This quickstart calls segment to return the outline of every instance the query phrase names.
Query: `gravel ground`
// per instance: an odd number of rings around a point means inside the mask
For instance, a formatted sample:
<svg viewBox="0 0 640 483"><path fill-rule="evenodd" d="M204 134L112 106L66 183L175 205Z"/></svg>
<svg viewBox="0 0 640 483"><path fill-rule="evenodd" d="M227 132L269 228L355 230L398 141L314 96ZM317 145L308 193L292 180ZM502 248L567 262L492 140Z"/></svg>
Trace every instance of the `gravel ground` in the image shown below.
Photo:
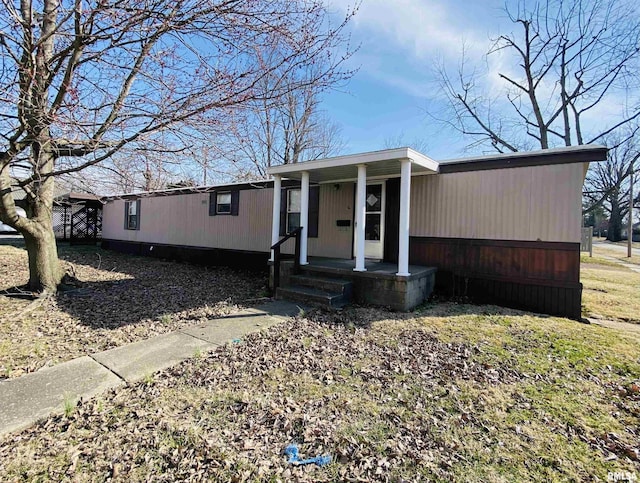
<svg viewBox="0 0 640 483"><path fill-rule="evenodd" d="M222 268L209 268L120 254L91 247L71 247L62 244L60 252L63 268L82 282L75 290L61 293L35 310L24 313L30 301L0 295L0 378L11 378L89 353L105 350L174 330L210 318L233 312L266 293L267 276ZM28 280L27 258L26 251L18 246L2 245L0 249L0 290L25 284Z"/></svg>

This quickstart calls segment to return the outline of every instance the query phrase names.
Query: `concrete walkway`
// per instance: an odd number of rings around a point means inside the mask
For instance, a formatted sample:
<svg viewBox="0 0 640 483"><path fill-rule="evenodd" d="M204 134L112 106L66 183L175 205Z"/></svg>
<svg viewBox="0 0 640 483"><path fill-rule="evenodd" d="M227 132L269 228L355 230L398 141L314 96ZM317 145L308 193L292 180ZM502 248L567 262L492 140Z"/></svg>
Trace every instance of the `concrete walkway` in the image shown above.
<svg viewBox="0 0 640 483"><path fill-rule="evenodd" d="M627 322L615 321L597 318L595 317L587 317L587 320L592 324L624 331L629 332L640 335L640 324L635 324Z"/></svg>
<svg viewBox="0 0 640 483"><path fill-rule="evenodd" d="M624 245L606 241L604 240L594 240L593 245L594 247L598 246L599 247L610 249L626 254L627 252L627 248L626 244ZM633 247L632 245L632 255L640 256L640 248L636 248L636 244L635 242Z"/></svg>
<svg viewBox="0 0 640 483"><path fill-rule="evenodd" d="M80 399L87 399L118 386L138 381L158 371L166 369L199 353L203 353L240 338L249 333L264 329L299 313L300 307L293 303L282 301L272 301L261 306L228 316L215 319L190 327L117 348L71 360L18 378L0 382L0 436L26 428L40 419L56 413L63 413L65 406L74 405Z"/></svg>
<svg viewBox="0 0 640 483"><path fill-rule="evenodd" d="M598 255L599 257L615 263L623 267L635 272L640 273L640 265L636 264L628 263L624 261L610 256L604 255Z"/></svg>

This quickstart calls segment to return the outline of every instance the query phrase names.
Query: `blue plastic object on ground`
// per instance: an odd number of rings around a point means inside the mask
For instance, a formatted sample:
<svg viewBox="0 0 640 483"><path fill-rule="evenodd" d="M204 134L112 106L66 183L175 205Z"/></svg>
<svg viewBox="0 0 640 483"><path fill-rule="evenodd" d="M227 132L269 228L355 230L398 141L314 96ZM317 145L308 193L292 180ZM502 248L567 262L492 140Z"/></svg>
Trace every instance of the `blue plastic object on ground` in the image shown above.
<svg viewBox="0 0 640 483"><path fill-rule="evenodd" d="M290 456L289 457L288 463L301 465L310 464L315 464L319 466L323 466L330 463L331 459L331 456L317 456L313 458L305 459L300 459L299 454L298 448L296 444L291 444L286 447L284 452L286 456Z"/></svg>

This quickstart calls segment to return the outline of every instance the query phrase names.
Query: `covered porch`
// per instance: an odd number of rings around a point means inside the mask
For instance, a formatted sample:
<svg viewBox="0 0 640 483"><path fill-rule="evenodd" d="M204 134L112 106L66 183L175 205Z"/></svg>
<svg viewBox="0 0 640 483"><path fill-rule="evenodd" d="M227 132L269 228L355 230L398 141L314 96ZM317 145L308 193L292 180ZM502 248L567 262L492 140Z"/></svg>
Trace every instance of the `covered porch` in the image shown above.
<svg viewBox="0 0 640 483"><path fill-rule="evenodd" d="M365 261L368 257L366 250L367 241L372 238L371 234L376 232L370 226L374 220L381 225L377 234L380 238L384 231L385 221L391 221L392 228L385 235L394 241L395 253L393 257L397 262L396 276L409 276L409 240L410 218L411 178L415 175L437 174L438 170L437 162L409 148L399 148L272 167L268 171L274 179L274 193L280 193L283 180L296 180L300 182L300 215L299 225L302 229L300 236L300 265L308 265L309 211L309 195L311 182L318 185L351 182L355 182L354 225L354 242L353 253L355 260L354 271L363 272L368 270ZM383 208L378 212L367 211L370 207L383 204L379 198L384 196L384 191L367 194L367 185L376 182L381 183L393 178L399 178L398 219L385 220ZM274 195L272 217L272 246L279 241L281 234L282 198ZM382 256L368 256L380 260Z"/></svg>
<svg viewBox="0 0 640 483"><path fill-rule="evenodd" d="M410 206L412 176L437 174L438 163L409 148L394 149L306 162L269 168L274 181L272 231L272 245L278 244L283 234L294 231L288 216L289 208L281 206L291 199L278 193L286 192L285 186L293 180L299 182L299 225L297 260L302 277L289 273L293 268L293 262L284 265L278 276L282 278L282 285L299 285L299 301L304 295L311 296L310 287L332 286L338 292L349 292L357 302L389 306L398 310L410 310L424 301L433 288L435 269L409 265ZM352 198L343 197L342 202L352 210L352 220L338 219L326 210L338 210L337 204L327 206L320 200L316 209L325 210L321 215L325 221L329 218L339 227L352 222L352 249L341 258L318 257L319 247L332 243L320 234L309 252L310 200L310 185L325 186L324 191L339 190L345 186L353 187ZM326 284L319 280L312 286L313 277L339 279L348 282L348 287L338 282ZM285 297L296 298L290 287L283 287L279 294Z"/></svg>

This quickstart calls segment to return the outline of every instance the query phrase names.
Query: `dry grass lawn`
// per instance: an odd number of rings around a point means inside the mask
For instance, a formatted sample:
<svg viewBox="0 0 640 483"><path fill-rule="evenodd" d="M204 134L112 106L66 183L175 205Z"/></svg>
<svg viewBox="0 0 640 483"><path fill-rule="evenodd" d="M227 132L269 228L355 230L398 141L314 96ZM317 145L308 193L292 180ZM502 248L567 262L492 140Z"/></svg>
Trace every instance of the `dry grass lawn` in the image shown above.
<svg viewBox="0 0 640 483"><path fill-rule="evenodd" d="M67 410L66 415L49 419L28 430L0 441L0 480L229 481L606 481L609 472L640 472L640 363L638 352L640 336L557 318L545 318L495 307L439 304L405 315L358 307L339 314L313 312L205 356L199 356L164 373ZM291 465L283 454L284 447L296 441L302 456L331 455L333 461L326 467Z"/></svg>
<svg viewBox="0 0 640 483"><path fill-rule="evenodd" d="M610 474L640 476L640 334L489 306L442 303L425 305L410 315L356 306L337 313L313 311L205 355L198 354L182 364L75 406L66 405L63 415L45 419L28 430L0 439L0 481L458 481L481 482L534 481L607 481ZM593 313L633 319L640 275L598 259L584 264L585 308ZM282 450L295 441L303 458L330 454L332 462L324 467L290 465ZM143 280L142 273L116 266L114 273L137 274L133 280ZM168 277L180 267L171 263L159 276ZM77 267L91 267L95 253ZM124 257L118 261L126 266L139 260ZM145 260L139 269L159 261ZM157 284L146 287L150 291L161 290Z"/></svg>
<svg viewBox="0 0 640 483"><path fill-rule="evenodd" d="M627 245L627 241L625 240L621 240L623 241L615 242L611 242L614 243L617 245L624 246L626 247ZM632 247L635 248L640 248L640 242L636 241L633 241L632 243ZM607 241L606 240L605 238L597 238L597 240Z"/></svg>
<svg viewBox="0 0 640 483"><path fill-rule="evenodd" d="M594 258L587 255L581 255L581 281L583 285L583 315L603 319L636 323L640 323L640 273L628 269L616 262L594 254Z"/></svg>
<svg viewBox="0 0 640 483"><path fill-rule="evenodd" d="M72 247L62 244L60 250L63 267L84 283L77 290L61 293L34 311L24 312L30 301L0 295L0 379L17 377L27 372L83 355L108 349L170 331L198 321L234 311L248 300L265 294L267 277L221 268L205 268L148 258L128 256L91 247ZM28 282L27 255L22 246L0 245L0 291Z"/></svg>
<svg viewBox="0 0 640 483"><path fill-rule="evenodd" d="M626 256L627 252L611 248L604 247L600 245L595 245L593 251L594 257L601 257L603 256L613 258L622 262L631 264L636 265L640 265L640 256L634 254L630 257Z"/></svg>

